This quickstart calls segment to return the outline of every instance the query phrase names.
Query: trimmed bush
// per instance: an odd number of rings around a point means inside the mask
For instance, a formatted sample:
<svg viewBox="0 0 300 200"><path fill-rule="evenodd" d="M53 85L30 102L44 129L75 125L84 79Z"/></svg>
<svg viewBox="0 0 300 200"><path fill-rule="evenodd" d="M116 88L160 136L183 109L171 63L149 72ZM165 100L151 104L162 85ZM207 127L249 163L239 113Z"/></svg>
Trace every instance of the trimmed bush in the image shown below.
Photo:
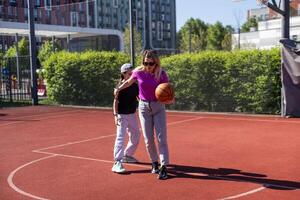
<svg viewBox="0 0 300 200"><path fill-rule="evenodd" d="M129 62L128 57L124 54L115 52L111 53L105 52L88 52L80 53L58 52L51 55L49 59L44 62L45 73L45 77L47 81L47 89L48 95L51 100L61 104L85 105L98 106L111 106L113 99L113 91L116 81L119 77L119 67L125 62Z"/></svg>
<svg viewBox="0 0 300 200"><path fill-rule="evenodd" d="M163 67L168 73L170 80L174 86L176 91L176 104L168 107L171 109L182 110L205 111L239 112L256 113L269 113L276 114L280 112L280 90L281 86L280 77L280 53L279 49L274 49L270 50L253 50L228 52L216 51L208 51L195 54L187 54L175 55L161 58L161 62ZM59 52L52 55L45 63L48 94L51 100L63 104L103 106L112 106L113 96L113 89L119 77L119 68L124 62L129 62L130 56L122 53L114 52L89 52L79 53ZM140 64L140 58L136 63Z"/></svg>
<svg viewBox="0 0 300 200"><path fill-rule="evenodd" d="M274 114L280 112L280 89L281 85L280 78L280 53L279 49L273 49L271 50L254 50L226 52L217 51L217 52L210 51L197 54L187 54L171 56L163 59L162 64L167 70L176 90L176 104L170 108L181 110L191 110L233 112L262 113L270 113Z"/></svg>

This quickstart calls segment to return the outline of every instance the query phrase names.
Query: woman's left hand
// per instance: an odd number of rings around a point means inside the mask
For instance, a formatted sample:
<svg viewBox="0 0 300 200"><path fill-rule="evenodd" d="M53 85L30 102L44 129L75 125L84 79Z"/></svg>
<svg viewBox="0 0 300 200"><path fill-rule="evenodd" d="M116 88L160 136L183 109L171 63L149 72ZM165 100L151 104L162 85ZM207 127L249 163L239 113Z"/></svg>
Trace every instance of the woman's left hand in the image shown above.
<svg viewBox="0 0 300 200"><path fill-rule="evenodd" d="M164 104L171 105L171 104L175 104L175 98L169 101L164 102Z"/></svg>

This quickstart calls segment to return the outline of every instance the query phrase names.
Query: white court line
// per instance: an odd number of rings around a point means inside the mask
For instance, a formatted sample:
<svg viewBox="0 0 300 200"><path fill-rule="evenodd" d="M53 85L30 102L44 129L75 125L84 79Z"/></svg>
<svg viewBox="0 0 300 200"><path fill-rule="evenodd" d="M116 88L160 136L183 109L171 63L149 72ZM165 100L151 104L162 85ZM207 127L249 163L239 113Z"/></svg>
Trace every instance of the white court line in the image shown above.
<svg viewBox="0 0 300 200"><path fill-rule="evenodd" d="M113 161L103 160L91 158L75 156L62 154L58 154L49 152L43 152L42 150L52 149L65 146L87 142L104 138L112 137L116 135L114 134L110 135L108 135L95 138L92 138L84 140L72 142L69 142L64 144L52 146L40 149L34 150L32 151L37 153L48 154L49 156L32 161L23 165L19 167L9 174L9 176L7 180L10 186L11 187L17 192L23 195L28 196L35 199L42 200L47 200L47 199L36 196L32 194L26 192L18 188L13 182L13 178L17 171L18 171L30 165L46 159L51 158L57 156L67 157L71 158L82 159L86 160L102 162L107 163L113 163ZM173 125L196 120L206 118L204 117L194 117L196 118L189 119L173 122L168 123L167 125ZM235 196L229 197L225 197L228 198L232 198L230 199L239 198L236 196L242 195L244 196L255 193L261 191L256 189L257 190L252 190ZM150 167L134 164L125 164L128 165L135 166L143 168L148 168Z"/></svg>
<svg viewBox="0 0 300 200"><path fill-rule="evenodd" d="M264 122L281 123L293 123L300 124L300 120L298 121L290 121L288 120L284 121L281 119L267 120L269 119L256 119L244 118L240 118L224 117L206 117L204 118L210 119L227 120L243 121L247 121Z"/></svg>
<svg viewBox="0 0 300 200"><path fill-rule="evenodd" d="M30 117L35 117L44 116L48 114L48 117L50 114L50 116L54 114L54 115L58 114L63 113L63 114L72 112L76 112L78 111L70 110L69 111L53 112L52 112L37 114L23 116L13 117L5 118L5 120L15 120L22 119Z"/></svg>
<svg viewBox="0 0 300 200"><path fill-rule="evenodd" d="M217 200L226 200L235 199L246 196L256 193L265 189L267 188L263 187L260 187L255 189L254 189L247 192L243 193L233 196L231 196L219 199Z"/></svg>
<svg viewBox="0 0 300 200"><path fill-rule="evenodd" d="M45 116L45 114L43 115L26 116L18 118L14 118L17 119L23 119L29 117L34 117L28 120L43 120L48 119L61 117L72 114L75 112L75 113L78 111L69 111L67 112L60 112L63 114L57 114L44 117L37 118L35 117L41 116ZM0 128L2 126L4 126L20 123L24 123L24 121L15 121L17 122L12 122L0 124ZM13 119L8 119L11 120L15 120Z"/></svg>
<svg viewBox="0 0 300 200"><path fill-rule="evenodd" d="M75 144L79 144L81 143L88 142L101 139L105 138L112 137L116 136L116 134L110 134L112 135L108 135L97 137L84 140L77 141L65 143L63 144L52 146L44 148L33 150L33 152L39 153L39 151L41 151L51 149L67 146ZM196 120L204 118L202 117L197 117L195 118L189 119L173 122L167 123L167 125L173 125Z"/></svg>
<svg viewBox="0 0 300 200"><path fill-rule="evenodd" d="M240 121L245 121L264 122L281 123L293 123L300 124L300 120L296 121L295 120L279 118L269 119L258 119L254 117L256 116L250 116L250 118L240 117L242 116L231 117L226 117L231 115L228 115L224 114L224 117L212 116L207 115L203 116L202 117L202 118L207 119L227 120ZM190 115L170 114L167 116L178 117L192 117L192 115L188 116Z"/></svg>
<svg viewBox="0 0 300 200"><path fill-rule="evenodd" d="M20 170L28 166L43 160L57 156L53 154L52 155L38 159L34 160L23 165L17 168L8 175L7 181L10 187L17 192L25 196L27 196L34 199L43 200L48 200L47 198L39 197L32 194L26 192L17 187L13 182L13 178L16 173Z"/></svg>
<svg viewBox="0 0 300 200"><path fill-rule="evenodd" d="M107 163L111 164L115 162L114 161L99 159L85 157L69 155L65 154L52 153L50 152L39 151L36 153L40 153L50 155L50 156L45 157L31 162L24 165L18 168L11 173L9 177L11 177L9 182L11 187L16 191L26 196L41 200L47 200L44 198L38 197L29 193L25 192L18 188L14 185L12 179L15 173L28 165L32 164L36 162L50 158L57 156L76 159L92 161ZM236 195L223 198L217 200L226 200L235 199L253 194L267 188L263 187L259 187L259 188L243 193ZM129 166L133 166L150 170L150 167L142 165L129 163L124 163L124 164ZM209 177L208 176L207 174L199 173L187 173L185 174L197 175L197 176L201 175L205 177ZM222 180L224 180L224 176L219 178L215 176L212 177ZM227 179L230 180L236 180L234 179Z"/></svg>
<svg viewBox="0 0 300 200"><path fill-rule="evenodd" d="M101 139L111 137L116 136L116 134L112 134L110 135L102 136L88 139L84 140L77 141L71 142L70 142L63 144L52 146L44 148L33 150L33 152L35 152L39 153L39 151L51 149L53 149L57 148L71 145L76 144L92 141Z"/></svg>

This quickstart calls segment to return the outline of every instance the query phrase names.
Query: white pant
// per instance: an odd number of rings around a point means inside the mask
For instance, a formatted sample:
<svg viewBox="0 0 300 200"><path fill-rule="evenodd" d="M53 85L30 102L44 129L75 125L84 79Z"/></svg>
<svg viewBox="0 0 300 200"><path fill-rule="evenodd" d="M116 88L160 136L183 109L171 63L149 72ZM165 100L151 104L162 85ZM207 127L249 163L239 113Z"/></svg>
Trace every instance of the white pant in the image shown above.
<svg viewBox="0 0 300 200"><path fill-rule="evenodd" d="M137 148L139 142L140 136L140 131L139 131L137 119L135 113L133 114L118 114L118 119L117 133L115 141L114 150L114 160L116 161L120 161L124 155L132 156L135 152ZM126 134L127 132L129 137L129 138L127 146L124 151L124 145Z"/></svg>

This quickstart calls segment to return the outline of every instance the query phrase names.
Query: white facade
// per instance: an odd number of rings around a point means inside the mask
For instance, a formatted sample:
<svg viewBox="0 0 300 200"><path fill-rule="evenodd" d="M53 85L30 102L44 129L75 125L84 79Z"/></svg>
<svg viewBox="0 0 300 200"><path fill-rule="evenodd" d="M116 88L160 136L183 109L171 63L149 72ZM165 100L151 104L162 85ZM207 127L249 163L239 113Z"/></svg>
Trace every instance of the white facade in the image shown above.
<svg viewBox="0 0 300 200"><path fill-rule="evenodd" d="M260 7L262 8L257 8L248 10L248 19L253 18L253 17L260 20L261 21L268 20L269 18L269 8L267 7Z"/></svg>
<svg viewBox="0 0 300 200"><path fill-rule="evenodd" d="M232 45L233 49L237 49L239 42L240 44L240 48L243 49L269 49L280 45L279 41L281 37L281 19L273 19L275 20L262 21L258 23L258 31L238 34L233 34L232 37ZM296 41L300 41L300 16L296 16L298 17L292 17L290 20L290 38Z"/></svg>

